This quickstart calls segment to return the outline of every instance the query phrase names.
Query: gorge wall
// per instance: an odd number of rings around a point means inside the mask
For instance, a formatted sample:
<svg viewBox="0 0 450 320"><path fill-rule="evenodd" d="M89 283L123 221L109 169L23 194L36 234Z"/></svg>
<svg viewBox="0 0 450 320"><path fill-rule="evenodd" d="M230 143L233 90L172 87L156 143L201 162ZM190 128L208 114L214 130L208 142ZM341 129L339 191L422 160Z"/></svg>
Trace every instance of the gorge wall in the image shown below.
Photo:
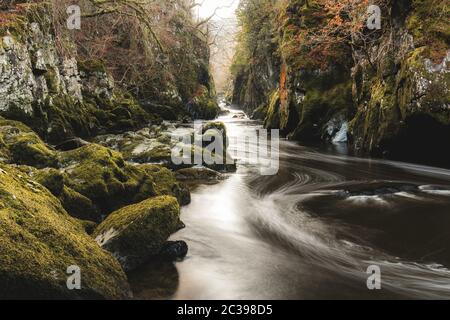
<svg viewBox="0 0 450 320"><path fill-rule="evenodd" d="M57 143L75 136L86 138L100 133L132 130L162 119L171 120L186 118L214 118L218 112L213 81L209 71L209 49L206 42L187 29L192 17L182 9L168 8L180 12L169 24L174 35L172 41L178 41L177 50L157 52L154 59L163 61L152 72L151 79L146 73L145 65L141 67L139 85L136 79L113 71L129 67L124 62L118 61L121 57L132 61L133 57L127 56L131 51L116 52L119 45L103 43L107 50L101 57L84 52L83 40L89 30L59 31L55 23L55 6L66 7L61 3L38 2L13 4L2 12L0 18L0 115L6 118L21 121L33 128L41 137L50 142ZM121 41L127 37L126 29L119 25L114 35ZM122 43L123 50L130 50L130 44ZM97 32L101 42L102 29ZM136 64L141 63L136 55ZM177 78L173 71L176 66Z"/></svg>
<svg viewBox="0 0 450 320"><path fill-rule="evenodd" d="M360 154L386 155L394 158L437 159L444 165L450 158L441 152L448 143L450 135L449 50L450 32L447 22L450 16L450 10L445 1L425 0L393 1L372 1L381 8L381 30L369 30L366 25L368 1L289 0L285 1L264 0L259 2L248 0L242 2L238 13L242 29L232 71L234 79L233 103L241 105L256 118L264 119L266 128L279 128L289 138L305 142L322 141L348 142L350 147Z"/></svg>

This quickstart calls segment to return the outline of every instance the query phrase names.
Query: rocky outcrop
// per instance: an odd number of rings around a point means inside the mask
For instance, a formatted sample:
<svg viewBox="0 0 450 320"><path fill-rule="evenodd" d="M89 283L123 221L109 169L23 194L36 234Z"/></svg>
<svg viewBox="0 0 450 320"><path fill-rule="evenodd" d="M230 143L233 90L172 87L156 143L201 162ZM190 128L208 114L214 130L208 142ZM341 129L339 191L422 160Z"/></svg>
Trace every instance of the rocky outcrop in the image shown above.
<svg viewBox="0 0 450 320"><path fill-rule="evenodd" d="M193 61L179 63L192 69L183 83L149 83L146 91L156 93L137 98L144 99L141 105L135 97L126 92L127 85L117 86L107 67L107 62L92 58L85 60L78 58L75 42L59 34L59 38L55 38L51 4L44 2L18 4L14 10L3 12L0 24L0 115L27 124L45 140L57 144L75 137L85 138L108 132L123 132L129 130L136 130L150 123L160 123L160 119L177 120L187 117L207 119L213 119L218 115L219 109L215 100L215 93L213 81L209 71L209 51L201 49L205 44L198 45L199 57L192 57ZM162 74L168 70L161 70L161 78L172 77ZM174 58L180 59L180 53L174 54ZM64 50L60 48L63 42Z"/></svg>
<svg viewBox="0 0 450 320"><path fill-rule="evenodd" d="M350 125L350 133L354 148L359 152L367 152L399 158L405 157L419 160L442 158L441 147L447 144L450 131L450 55L448 29L438 7L432 8L432 1L407 1L392 3L389 8L389 18L386 22L387 30L372 47L370 58L358 51L354 51L353 84L354 101L357 107L357 112ZM450 160L442 159L442 164Z"/></svg>
<svg viewBox="0 0 450 320"><path fill-rule="evenodd" d="M257 117L264 120L267 128L280 129L285 136L300 141L322 141L347 142L357 153L381 155L418 160L443 158L439 154L442 145L447 144L450 131L449 104L449 60L450 56L448 27L444 21L449 19L444 1L377 1L382 7L382 30L376 32L361 31L366 43L352 43L340 42L329 47L320 43L314 47L304 46L305 33L315 29L317 34L332 27L323 15L324 1L291 0L278 7L272 7L269 2L242 14L246 34L242 36L241 45L246 48L247 56L237 53L234 66L234 101L247 109ZM278 49L264 51L259 48L268 48L275 43ZM249 103L256 100L258 95L263 98L263 102ZM262 39L263 43L252 40L256 36ZM340 24L347 17L339 17ZM331 33L323 32L325 38ZM254 1L247 1L250 7ZM252 90L257 87L264 90ZM442 164L449 161L442 159Z"/></svg>

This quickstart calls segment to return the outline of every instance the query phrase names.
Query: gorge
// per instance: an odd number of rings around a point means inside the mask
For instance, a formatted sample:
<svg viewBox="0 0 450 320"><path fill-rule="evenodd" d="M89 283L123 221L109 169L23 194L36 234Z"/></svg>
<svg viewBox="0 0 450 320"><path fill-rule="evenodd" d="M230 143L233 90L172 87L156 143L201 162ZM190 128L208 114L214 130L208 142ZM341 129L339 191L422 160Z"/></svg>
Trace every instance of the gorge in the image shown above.
<svg viewBox="0 0 450 320"><path fill-rule="evenodd" d="M0 299L378 299L450 299L450 216L450 169L449 28L450 8L444 0L248 0L200 3L193 0L57 0L7 0L0 4ZM174 162L175 142L200 137L200 145L184 147L190 162ZM369 30L366 25L369 5L380 6L381 29ZM80 6L81 29L67 29L67 6ZM382 290L369 290L367 270L376 265L381 271ZM81 271L81 290L67 288L68 269L75 266ZM204 159L210 141L227 140L224 150L211 152L212 162ZM275 130L282 138L252 139L259 130ZM277 163L275 172L263 174L266 163Z"/></svg>

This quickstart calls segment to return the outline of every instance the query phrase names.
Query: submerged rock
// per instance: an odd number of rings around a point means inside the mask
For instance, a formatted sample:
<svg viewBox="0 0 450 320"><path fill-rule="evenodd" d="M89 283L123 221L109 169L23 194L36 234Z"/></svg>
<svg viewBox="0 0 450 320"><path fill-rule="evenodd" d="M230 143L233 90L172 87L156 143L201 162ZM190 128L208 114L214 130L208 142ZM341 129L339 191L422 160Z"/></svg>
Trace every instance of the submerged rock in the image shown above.
<svg viewBox="0 0 450 320"><path fill-rule="evenodd" d="M7 299L91 299L120 299L128 297L129 291L126 277L117 261L108 253L102 250L92 238L86 234L81 223L69 216L55 197L45 188L29 178L22 172L9 166L0 163L0 298ZM71 266L78 266L81 271L81 290L68 290L66 283L68 278L67 269Z"/></svg>
<svg viewBox="0 0 450 320"><path fill-rule="evenodd" d="M153 256L159 254L169 236L178 230L181 223L180 218L180 208L176 198L168 196L162 196L143 201L143 202L123 208L113 213L102 223L98 226L93 235L100 246L112 253L116 257L126 271L133 270Z"/></svg>

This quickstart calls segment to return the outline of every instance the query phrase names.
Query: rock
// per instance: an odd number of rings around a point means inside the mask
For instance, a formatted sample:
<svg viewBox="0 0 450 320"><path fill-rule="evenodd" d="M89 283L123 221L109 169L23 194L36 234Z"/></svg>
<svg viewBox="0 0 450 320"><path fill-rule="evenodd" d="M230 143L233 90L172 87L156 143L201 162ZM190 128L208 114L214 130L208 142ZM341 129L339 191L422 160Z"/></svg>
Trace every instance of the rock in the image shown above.
<svg viewBox="0 0 450 320"><path fill-rule="evenodd" d="M210 120L214 119L219 115L220 109L217 102L214 97L210 94L209 90L204 86L200 86L195 97L188 103L187 108L189 113L191 114L192 118L197 119Z"/></svg>
<svg viewBox="0 0 450 320"><path fill-rule="evenodd" d="M175 172L176 178L181 181L189 181L189 182L193 181L212 182L216 182L223 179L223 175L216 171L203 167L194 167L192 168L188 168L179 170Z"/></svg>
<svg viewBox="0 0 450 320"><path fill-rule="evenodd" d="M65 141L59 144L55 147L58 150L65 151L69 151L77 149L86 145L90 143L80 138L74 138Z"/></svg>
<svg viewBox="0 0 450 320"><path fill-rule="evenodd" d="M167 259L173 261L181 260L186 257L186 256L188 252L188 246L186 242L184 241L169 241L164 244L159 254L162 258Z"/></svg>
<svg viewBox="0 0 450 320"><path fill-rule="evenodd" d="M178 201L181 206L188 205L191 201L191 196L188 188L183 184L178 182L174 173L167 169L161 166L155 165L139 165L138 168L142 170L145 174L153 179L156 195L168 195L176 197Z"/></svg>
<svg viewBox="0 0 450 320"><path fill-rule="evenodd" d="M170 235L178 230L180 223L180 209L176 198L168 196L160 196L162 197L151 198L140 203L123 208L113 213L103 222L98 226L93 235L100 246L114 255L118 260L126 271L133 270L145 262L151 257L160 253Z"/></svg>
<svg viewBox="0 0 450 320"><path fill-rule="evenodd" d="M69 216L62 207L58 200L44 187L29 178L22 172L7 165L0 164L0 284L0 299L123 299L129 297L129 290L126 277L118 262L108 253L102 250L92 238L86 234L81 223ZM68 278L67 269L74 265L79 267L81 271L82 283L82 290L68 290L66 282Z"/></svg>
<svg viewBox="0 0 450 320"><path fill-rule="evenodd" d="M161 195L172 195L178 198L181 204L187 204L190 200L190 195L187 189L180 186L170 171L160 166L145 165L141 166L135 166L125 162L121 154L99 145L91 144L72 151L60 153L61 172L66 176L65 185L80 194L92 201L102 214L107 214L123 206L139 202L151 197Z"/></svg>
<svg viewBox="0 0 450 320"><path fill-rule="evenodd" d="M38 170L31 167L21 166L17 168L25 173L32 179L39 183L48 189L53 195L59 199L63 207L71 216L81 220L99 221L101 216L99 211L90 199L84 196L72 189L66 186L68 177L57 169L49 168Z"/></svg>
<svg viewBox="0 0 450 320"><path fill-rule="evenodd" d="M246 119L247 117L245 113L240 112L236 114L232 117L235 119Z"/></svg>
<svg viewBox="0 0 450 320"><path fill-rule="evenodd" d="M44 143L37 134L33 132L30 128L20 122L2 119L4 120L0 120L0 149L3 149L3 154L12 162L23 165L28 165L40 168L51 167L56 167L58 163L56 152Z"/></svg>

